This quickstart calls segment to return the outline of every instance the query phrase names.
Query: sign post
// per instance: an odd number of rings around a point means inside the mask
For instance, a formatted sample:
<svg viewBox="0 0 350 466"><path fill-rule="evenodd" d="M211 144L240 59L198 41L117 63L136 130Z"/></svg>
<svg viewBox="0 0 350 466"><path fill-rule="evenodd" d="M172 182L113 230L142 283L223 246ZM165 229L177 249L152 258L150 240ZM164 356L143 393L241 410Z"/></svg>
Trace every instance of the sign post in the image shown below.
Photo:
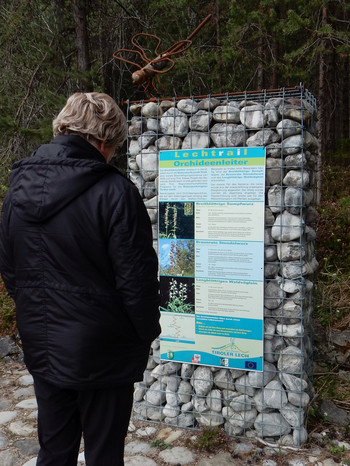
<svg viewBox="0 0 350 466"><path fill-rule="evenodd" d="M241 148L217 148L161 151L159 166L159 254L161 295L162 333L160 339L161 359L182 362L246 370L263 371L263 309L264 273L265 147L245 147Z"/></svg>

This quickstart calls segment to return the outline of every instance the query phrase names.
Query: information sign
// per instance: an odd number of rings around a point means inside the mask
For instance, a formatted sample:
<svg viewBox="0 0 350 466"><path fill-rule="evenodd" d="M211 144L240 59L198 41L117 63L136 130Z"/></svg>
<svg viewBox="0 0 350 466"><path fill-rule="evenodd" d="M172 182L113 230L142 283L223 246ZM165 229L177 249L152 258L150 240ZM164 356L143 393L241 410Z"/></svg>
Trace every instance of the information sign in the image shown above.
<svg viewBox="0 0 350 466"><path fill-rule="evenodd" d="M265 148L260 147L242 148L220 148L160 151L159 168L159 271L161 291L161 317L162 333L160 339L161 359L189 363L248 370L263 371L263 300L264 278L264 240Z"/></svg>

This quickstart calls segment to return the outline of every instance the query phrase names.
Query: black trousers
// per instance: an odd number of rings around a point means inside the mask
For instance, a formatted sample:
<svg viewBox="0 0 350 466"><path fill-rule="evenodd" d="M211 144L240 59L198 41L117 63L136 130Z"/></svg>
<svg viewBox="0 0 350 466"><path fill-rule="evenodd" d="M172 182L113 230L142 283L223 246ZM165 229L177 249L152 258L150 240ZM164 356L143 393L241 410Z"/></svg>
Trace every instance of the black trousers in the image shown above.
<svg viewBox="0 0 350 466"><path fill-rule="evenodd" d="M130 418L133 400L133 384L121 387L91 390L83 390L63 389L48 383L42 379L34 377L34 387L38 405L38 431L40 450L38 455L37 466L76 466L81 438L83 434L86 466L124 466L124 444Z"/></svg>

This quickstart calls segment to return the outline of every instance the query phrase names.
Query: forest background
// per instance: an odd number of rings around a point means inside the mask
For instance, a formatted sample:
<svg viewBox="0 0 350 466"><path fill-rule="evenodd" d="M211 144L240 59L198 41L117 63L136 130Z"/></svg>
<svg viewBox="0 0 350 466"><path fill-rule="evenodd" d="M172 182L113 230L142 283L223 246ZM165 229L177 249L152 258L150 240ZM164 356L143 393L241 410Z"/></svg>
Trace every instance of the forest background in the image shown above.
<svg viewBox="0 0 350 466"><path fill-rule="evenodd" d="M177 55L175 68L161 78L162 97L185 96L294 87L302 83L316 96L318 105L318 133L320 148L322 189L318 207L319 215L315 227L317 231L317 258L320 264L316 282L315 305L315 320L327 329L347 329L350 322L350 268L349 261L350 239L350 172L349 107L350 3L345 0L105 0L0 0L0 205L8 187L8 176L13 162L29 155L38 144L49 141L52 137L51 122L71 93L78 91L101 91L112 95L120 105L126 99L137 100L150 97L131 83L131 73L137 69L113 59L113 52L122 48L132 48L131 40L134 34L141 32L159 36L163 40L159 51L164 51L175 42L187 38L208 14L213 16L193 39L193 44L183 55ZM0 281L0 335L16 335L13 304ZM314 379L323 392L336 398L349 399L350 384L336 384L331 368L328 374ZM125 157L121 155L113 163L125 170ZM152 59L155 43L147 45L147 55ZM126 58L135 60L135 54L125 54Z"/></svg>

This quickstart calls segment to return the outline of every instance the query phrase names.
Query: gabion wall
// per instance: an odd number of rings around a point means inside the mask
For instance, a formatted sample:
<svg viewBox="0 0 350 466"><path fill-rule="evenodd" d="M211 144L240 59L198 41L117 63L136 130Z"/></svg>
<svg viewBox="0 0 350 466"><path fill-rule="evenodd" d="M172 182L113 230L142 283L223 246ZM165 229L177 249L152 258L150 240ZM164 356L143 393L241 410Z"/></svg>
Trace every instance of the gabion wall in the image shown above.
<svg viewBox="0 0 350 466"><path fill-rule="evenodd" d="M315 232L311 226L317 214L313 206L315 196L314 185L318 147L315 131L316 103L314 98L307 90L296 88L260 92L128 103L128 172L144 199L154 230L154 245L157 249L157 222L158 212L157 183L159 150L222 147L266 146L265 279L264 318L264 372L237 370L161 361L159 355L159 341L154 342L143 382L136 384L134 396L134 416L140 419L160 422L186 428L198 428L202 426L222 426L229 436L259 437L279 444L299 446L307 440L305 425L306 412L312 396L312 305L313 274L317 267L314 251Z"/></svg>

